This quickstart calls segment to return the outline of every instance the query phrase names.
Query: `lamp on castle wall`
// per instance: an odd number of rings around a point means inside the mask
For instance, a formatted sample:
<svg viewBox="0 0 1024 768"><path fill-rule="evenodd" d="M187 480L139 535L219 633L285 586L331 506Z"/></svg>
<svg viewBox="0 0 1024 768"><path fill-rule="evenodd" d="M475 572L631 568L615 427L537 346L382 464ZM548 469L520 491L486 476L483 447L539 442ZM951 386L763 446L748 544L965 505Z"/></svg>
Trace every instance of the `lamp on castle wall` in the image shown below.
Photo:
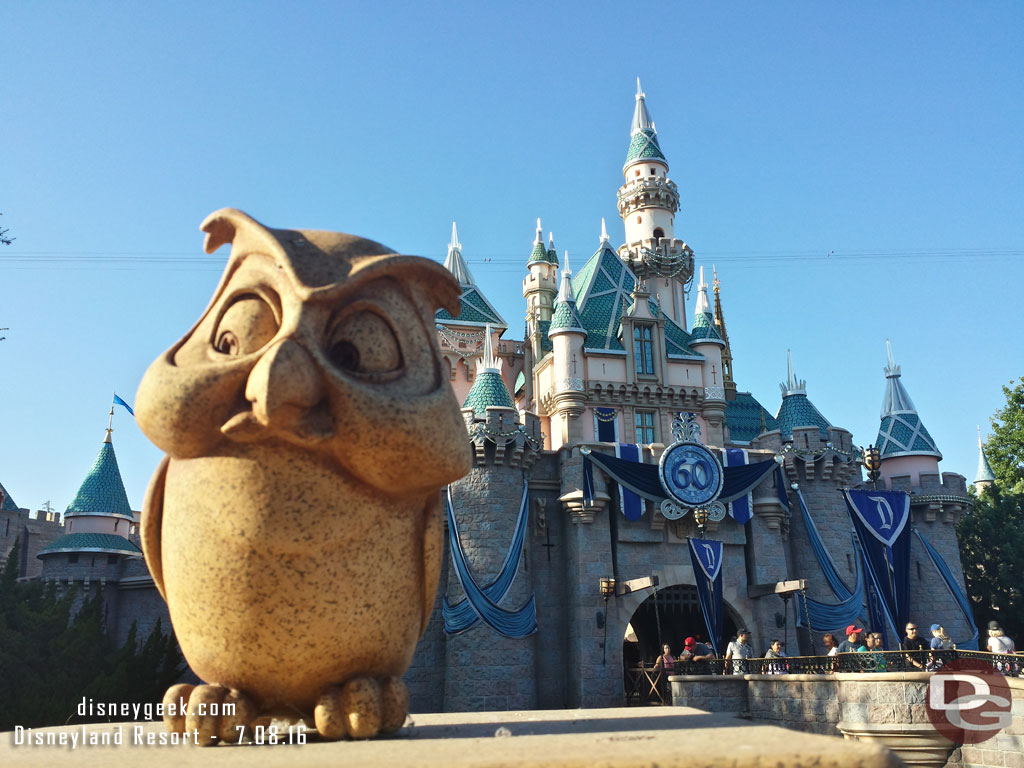
<svg viewBox="0 0 1024 768"><path fill-rule="evenodd" d="M707 507L696 507L693 511L694 520L698 528L699 534L701 538L704 538L705 530L711 513Z"/></svg>
<svg viewBox="0 0 1024 768"><path fill-rule="evenodd" d="M604 638L602 646L602 662L606 665L607 635L607 605L609 598L614 595L616 582L614 578L602 577L599 581L600 593L603 599L605 606L605 610L603 615L599 614L598 624L600 629L603 625L604 633Z"/></svg>
<svg viewBox="0 0 1024 768"><path fill-rule="evenodd" d="M873 445L863 449L863 462L865 467L868 471L868 478L872 483L872 487L877 490L877 481L880 475L880 470L881 462L879 449Z"/></svg>

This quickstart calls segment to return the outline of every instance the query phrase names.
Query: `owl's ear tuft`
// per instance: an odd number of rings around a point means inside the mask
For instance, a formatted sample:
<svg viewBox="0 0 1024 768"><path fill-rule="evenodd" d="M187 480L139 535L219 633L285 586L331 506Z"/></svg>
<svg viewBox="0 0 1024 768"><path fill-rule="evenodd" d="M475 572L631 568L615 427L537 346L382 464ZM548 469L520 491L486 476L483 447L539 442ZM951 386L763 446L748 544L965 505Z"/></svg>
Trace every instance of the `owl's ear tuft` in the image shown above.
<svg viewBox="0 0 1024 768"><path fill-rule="evenodd" d="M248 224L255 224L259 226L257 222L242 211L231 208L223 208L209 215L200 226L200 230L207 233L204 243L204 249L206 253L212 253L224 244L232 243L239 228Z"/></svg>

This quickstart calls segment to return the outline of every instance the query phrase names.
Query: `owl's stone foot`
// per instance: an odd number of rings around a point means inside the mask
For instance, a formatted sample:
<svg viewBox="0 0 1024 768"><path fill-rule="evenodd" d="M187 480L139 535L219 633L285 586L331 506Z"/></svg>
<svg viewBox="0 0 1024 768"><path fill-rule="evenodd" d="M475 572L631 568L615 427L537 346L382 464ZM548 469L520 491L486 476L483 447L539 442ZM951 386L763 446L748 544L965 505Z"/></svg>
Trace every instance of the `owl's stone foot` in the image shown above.
<svg viewBox="0 0 1024 768"><path fill-rule="evenodd" d="M398 730L404 722L408 711L408 692L400 677L376 678L356 678L340 686L332 686L324 690L317 703L314 714L316 728L321 737L328 740L337 740L346 736L355 739L366 739Z"/></svg>
<svg viewBox="0 0 1024 768"><path fill-rule="evenodd" d="M187 684L178 684L168 689L163 698L165 707L164 722L169 732L181 734L189 733L195 735L195 743L200 746L209 746L217 742L238 743L247 737L251 724L257 713L256 706L250 698L240 691L215 684L194 686ZM181 702L185 702L185 711L181 713Z"/></svg>

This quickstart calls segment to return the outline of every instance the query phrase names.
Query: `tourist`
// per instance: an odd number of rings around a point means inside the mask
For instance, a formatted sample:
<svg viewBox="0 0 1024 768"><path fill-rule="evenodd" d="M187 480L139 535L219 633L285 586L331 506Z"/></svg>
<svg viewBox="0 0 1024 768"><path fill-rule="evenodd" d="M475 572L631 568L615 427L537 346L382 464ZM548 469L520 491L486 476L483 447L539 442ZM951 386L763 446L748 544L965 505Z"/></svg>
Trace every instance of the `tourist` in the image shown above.
<svg viewBox="0 0 1024 768"><path fill-rule="evenodd" d="M699 642L693 637L686 637L684 643L684 651L680 658L685 661L696 662L709 662L715 658L714 651L706 644Z"/></svg>
<svg viewBox="0 0 1024 768"><path fill-rule="evenodd" d="M954 650L956 646L941 625L937 624L933 624L930 629L932 637L929 644L931 650Z"/></svg>
<svg viewBox="0 0 1024 768"><path fill-rule="evenodd" d="M655 668L659 671L668 674L674 674L676 659L671 653L671 647L667 644L662 645L662 653L657 659L655 663Z"/></svg>
<svg viewBox="0 0 1024 768"><path fill-rule="evenodd" d="M835 656L838 651L838 644L835 637L832 633L827 633L823 636L823 640L826 650L826 656Z"/></svg>
<svg viewBox="0 0 1024 768"><path fill-rule="evenodd" d="M883 647L884 642L881 633L875 632L870 632L865 637L865 643L874 667L869 671L880 672L886 671L886 660Z"/></svg>
<svg viewBox="0 0 1024 768"><path fill-rule="evenodd" d="M729 643L727 649L725 657L726 662L726 671L730 670L730 666L728 662L732 661L731 668L731 674L745 674L747 671L747 661L753 654L753 649L749 643L750 637L750 632L746 629L742 629L738 632L736 640Z"/></svg>
<svg viewBox="0 0 1024 768"><path fill-rule="evenodd" d="M925 665L925 661L922 653L919 652L929 649L929 643L918 635L918 627L912 622L908 622L905 628L906 632L905 637L901 640L900 645L901 650L915 652L905 656L912 666L923 670Z"/></svg>
<svg viewBox="0 0 1024 768"><path fill-rule="evenodd" d="M787 658L783 650L783 644L781 640L774 639L765 654L765 658L774 660ZM785 674L788 670L786 663L777 661L765 662L764 669L764 674Z"/></svg>
<svg viewBox="0 0 1024 768"><path fill-rule="evenodd" d="M854 625L849 625L846 629L846 639L839 644L837 653L864 652L868 649L864 645L860 635L864 632L864 628L859 628Z"/></svg>
<svg viewBox="0 0 1024 768"><path fill-rule="evenodd" d="M988 632L989 638L987 644L988 650L993 653L1006 654L1015 654L1015 645L1013 641L1010 637L1006 636L999 622L994 620L989 622L988 627Z"/></svg>

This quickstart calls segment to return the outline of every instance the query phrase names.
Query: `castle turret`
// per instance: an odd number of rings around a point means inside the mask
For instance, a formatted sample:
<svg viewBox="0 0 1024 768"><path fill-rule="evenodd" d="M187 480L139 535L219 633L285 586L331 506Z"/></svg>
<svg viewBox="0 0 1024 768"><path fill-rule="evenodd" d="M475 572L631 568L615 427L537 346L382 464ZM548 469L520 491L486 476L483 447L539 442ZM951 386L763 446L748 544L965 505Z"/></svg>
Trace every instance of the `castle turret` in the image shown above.
<svg viewBox="0 0 1024 768"><path fill-rule="evenodd" d="M550 324L554 301L558 290L556 271L558 259L545 248L540 218L538 219L535 238L532 249L527 261L528 274L523 280L523 295L526 299L527 338L525 342L534 364L540 360L546 352L544 346L547 330ZM532 365L527 365L528 372Z"/></svg>
<svg viewBox="0 0 1024 768"><path fill-rule="evenodd" d="M707 427L705 439L709 445L723 446L725 440L724 433L726 402L723 373L722 354L725 344L716 327L709 304L703 266L700 269L700 275L693 324L690 334L692 349L704 357L703 367L704 397L701 409L701 415Z"/></svg>
<svg viewBox="0 0 1024 768"><path fill-rule="evenodd" d="M726 400L731 402L736 399L737 390L733 375L731 348L723 314L720 296L720 283L717 273L713 265L714 316L714 325L724 343L721 355L722 361L722 378L725 390Z"/></svg>
<svg viewBox="0 0 1024 768"><path fill-rule="evenodd" d="M978 493L994 484L996 479L993 471L986 456L979 426L978 429L978 440L979 460L977 472L974 481L974 485Z"/></svg>
<svg viewBox="0 0 1024 768"><path fill-rule="evenodd" d="M64 514L65 534L41 550L37 556L43 560L43 579L67 576L66 568L77 565L95 567L98 555L103 555L107 561L99 563L104 568L114 565L121 556L142 557L141 549L129 539L135 517L128 501L112 442L112 428L109 424L97 457ZM96 573L96 578L102 578L106 571L102 569ZM89 557L88 563L79 560L83 554ZM88 584L89 571L82 574Z"/></svg>
<svg viewBox="0 0 1024 768"><path fill-rule="evenodd" d="M583 413L585 396L583 344L587 334L578 312L571 284L571 273L568 254L566 250L560 289L548 333L553 346L553 357L555 390L552 402L557 415L552 420L552 433L557 420L560 426L561 440L552 442L552 447L580 442L583 438L579 417Z"/></svg>
<svg viewBox="0 0 1024 768"><path fill-rule="evenodd" d="M821 438L827 439L830 423L807 397L806 380L797 379L793 368L791 351L787 349L787 381L781 384L782 402L775 418L783 441L794 441L794 429L802 427L816 427ZM810 441L807 432L803 430L804 441ZM802 449L810 445L800 445Z"/></svg>
<svg viewBox="0 0 1024 768"><path fill-rule="evenodd" d="M890 341L886 340L888 364L884 370L887 380L881 413L881 421L875 445L879 450L881 461L881 476L889 486L894 476L909 477L910 486L921 486L920 477L921 473L938 476L938 463L942 456L924 425L909 395L901 382L901 368L895 362Z"/></svg>
<svg viewBox="0 0 1024 768"><path fill-rule="evenodd" d="M443 362L457 399L461 402L468 393L474 378L472 362L483 350L486 336L496 331L498 336L508 327L505 321L477 286L464 258L455 223L453 221L451 238L444 264L461 285L460 310L457 319L444 309L435 312L435 323ZM514 381L516 370L509 370L510 381Z"/></svg>
<svg viewBox="0 0 1024 768"><path fill-rule="evenodd" d="M485 332L483 353L481 359L477 361L477 371L473 384L468 393L462 407L473 411L475 419L482 420L486 418L486 407L514 408L514 402L501 375L501 360L494 355L490 326L488 325Z"/></svg>
<svg viewBox="0 0 1024 768"><path fill-rule="evenodd" d="M618 191L618 209L625 226L626 243L619 248L619 255L626 261L637 276L650 282L648 289L655 297L662 312L685 330L685 289L693 274L693 251L682 241L674 236L674 219L679 207L679 193L676 184L668 178L668 162L660 147L655 126L646 106L645 96L638 78L635 107L626 159L623 169L624 183Z"/></svg>

